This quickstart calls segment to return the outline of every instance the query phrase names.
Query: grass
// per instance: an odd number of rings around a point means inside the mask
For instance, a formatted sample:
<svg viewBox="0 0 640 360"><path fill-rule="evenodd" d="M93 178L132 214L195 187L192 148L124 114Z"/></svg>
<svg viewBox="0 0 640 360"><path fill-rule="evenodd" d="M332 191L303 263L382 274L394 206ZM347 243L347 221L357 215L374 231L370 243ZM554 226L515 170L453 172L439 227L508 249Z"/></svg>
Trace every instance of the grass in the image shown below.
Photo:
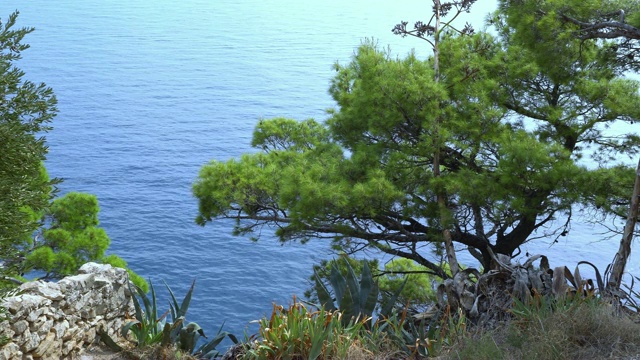
<svg viewBox="0 0 640 360"><path fill-rule="evenodd" d="M454 347L449 348L443 359L504 359L508 360L525 359L553 360L572 359L621 359L637 357L640 352L640 325L627 315L618 315L612 306L599 300L590 300L570 306L557 308L553 311L533 311L525 317L518 317L499 328L468 335Z"/></svg>

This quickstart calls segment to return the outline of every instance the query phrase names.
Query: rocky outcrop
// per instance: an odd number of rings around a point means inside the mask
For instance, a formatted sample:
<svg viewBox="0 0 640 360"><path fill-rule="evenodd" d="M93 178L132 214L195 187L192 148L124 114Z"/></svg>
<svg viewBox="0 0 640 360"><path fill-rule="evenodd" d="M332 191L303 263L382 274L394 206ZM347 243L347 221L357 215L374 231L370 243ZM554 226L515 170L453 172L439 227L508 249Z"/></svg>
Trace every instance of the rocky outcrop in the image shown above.
<svg viewBox="0 0 640 360"><path fill-rule="evenodd" d="M6 298L2 304L8 311L9 320L0 323L1 334L9 338L9 342L0 349L0 360L11 359L77 359L84 348L96 341L98 331L104 330L116 340L119 336L119 330L125 322L125 315L134 313L129 289L127 272L123 269L101 264L87 263L80 268L78 275L66 277L56 283L40 281L31 282L21 285L19 295Z"/></svg>

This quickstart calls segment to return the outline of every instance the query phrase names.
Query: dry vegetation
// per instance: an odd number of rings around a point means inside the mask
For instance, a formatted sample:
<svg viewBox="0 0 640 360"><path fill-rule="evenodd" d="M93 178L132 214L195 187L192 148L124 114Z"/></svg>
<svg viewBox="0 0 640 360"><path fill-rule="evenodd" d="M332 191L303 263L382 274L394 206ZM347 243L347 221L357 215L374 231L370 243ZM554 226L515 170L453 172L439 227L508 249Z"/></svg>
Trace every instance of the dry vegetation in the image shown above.
<svg viewBox="0 0 640 360"><path fill-rule="evenodd" d="M470 334L449 350L442 357L448 359L536 359L540 360L579 359L636 359L640 353L640 325L637 321L637 316L631 317L625 313L620 314L611 306L599 301L588 301L551 312L547 311L535 311L523 317L518 317L496 329Z"/></svg>

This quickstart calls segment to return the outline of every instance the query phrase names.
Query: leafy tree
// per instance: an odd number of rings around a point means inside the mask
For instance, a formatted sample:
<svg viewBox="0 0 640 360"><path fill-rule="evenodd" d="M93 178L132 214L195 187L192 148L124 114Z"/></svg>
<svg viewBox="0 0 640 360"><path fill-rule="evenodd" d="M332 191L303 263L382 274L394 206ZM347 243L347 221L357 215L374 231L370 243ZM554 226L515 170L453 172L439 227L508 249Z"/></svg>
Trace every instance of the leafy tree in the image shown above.
<svg viewBox="0 0 640 360"><path fill-rule="evenodd" d="M0 288L7 285L4 281L15 282L20 275L32 270L40 270L46 273L44 278L56 278L75 273L82 264L89 261L109 263L115 266L126 267L126 262L115 255L104 256L110 241L104 230L98 227L98 203L96 197L90 194L70 193L51 202L56 190L53 186L58 183L60 179L50 179L43 164L47 151L44 134L51 129L50 123L57 113L56 102L52 89L43 84L36 84L22 79L25 74L14 65L28 45L21 43L24 37L35 29L31 28L13 29L17 19L18 11L9 16L4 25L0 19L0 276ZM148 288L146 282L136 274L129 270L132 281L144 289Z"/></svg>
<svg viewBox="0 0 640 360"><path fill-rule="evenodd" d="M76 273L80 266L87 262L100 262L127 269L127 265L124 260L113 254L107 256L105 253L110 244L110 240L104 229L100 227L98 218L99 208L97 197L91 194L71 192L54 200L49 207L45 216L47 225L33 243L26 253L23 271L27 272L37 270L45 272L44 279L59 278ZM148 288L147 282L134 272L128 269L132 281L146 292Z"/></svg>
<svg viewBox="0 0 640 360"><path fill-rule="evenodd" d="M34 28L13 29L18 13L10 15L4 24L0 19L0 198L0 252L3 258L11 255L15 256L20 246L25 245L33 233L40 226L37 214L47 207L50 198L51 186L55 181L50 181L45 174L42 166L47 150L45 140L42 134L51 129L49 124L56 113L56 100L51 89L45 85L23 80L24 72L13 65L20 58L22 52L30 46L20 42Z"/></svg>
<svg viewBox="0 0 640 360"><path fill-rule="evenodd" d="M217 218L236 219L235 234L244 234L266 225L274 226L281 241L327 238L348 252L368 248L413 260L444 279L450 277L437 259L443 255L446 230L458 248L468 248L487 271L495 266L495 253L514 255L523 243L542 236L553 237L569 235L573 209L582 208L607 216L619 212L633 185L633 169L617 163L622 157L637 155L640 137L631 132L617 136L606 129L619 121L634 124L640 117L640 101L637 82L619 77L611 65L601 62L599 43L584 44L574 39L556 48L553 42L542 44L548 52L526 46L521 29L511 27L499 13L494 19L500 37L468 30L461 34L416 23L416 34L421 37L438 36L438 69L433 56L422 60L411 54L401 60L369 43L362 44L349 65L337 65L330 92L338 106L324 124L311 120L299 122L281 118L258 122L252 144L259 152L225 162L213 161L203 167L193 189L199 203L198 223L202 225ZM591 154L598 167L585 167L580 160ZM452 8L442 4L442 15Z"/></svg>
<svg viewBox="0 0 640 360"><path fill-rule="evenodd" d="M70 193L53 201L48 211L50 225L42 233L40 240L36 242L26 257L26 271L35 270L41 270L46 272L45 278L62 277L76 272L80 265L87 262L101 259L109 245L110 241L104 229L98 227L98 202L96 197L92 195L79 193Z"/></svg>
<svg viewBox="0 0 640 360"><path fill-rule="evenodd" d="M589 41L593 40L606 42L602 44L601 53L604 59L615 61L622 70L629 69L636 71L640 70L640 4L634 0L617 0L613 1L595 0L578 1L574 0L556 0L546 1L524 0L500 0L500 7L506 16L511 27L517 28L523 37L528 38L527 42L531 45L535 43L542 44L556 43L557 47L568 38Z"/></svg>

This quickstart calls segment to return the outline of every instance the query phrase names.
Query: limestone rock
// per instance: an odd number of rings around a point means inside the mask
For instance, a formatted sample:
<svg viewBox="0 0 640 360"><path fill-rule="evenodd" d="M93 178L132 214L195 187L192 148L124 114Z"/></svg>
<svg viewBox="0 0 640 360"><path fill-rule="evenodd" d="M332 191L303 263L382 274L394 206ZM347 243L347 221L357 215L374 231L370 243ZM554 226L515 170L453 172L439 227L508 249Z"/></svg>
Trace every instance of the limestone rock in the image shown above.
<svg viewBox="0 0 640 360"><path fill-rule="evenodd" d="M22 294L17 296L11 297L7 297L4 302L4 307L8 310L10 314L19 316L26 313L27 314L33 310L37 308L43 307L50 306L51 302L52 301L40 295Z"/></svg>
<svg viewBox="0 0 640 360"><path fill-rule="evenodd" d="M39 345L41 340L40 336L36 333L25 332L25 335L28 334L25 338L25 342L24 343L21 347L23 352L25 353L29 353L35 349Z"/></svg>
<svg viewBox="0 0 640 360"><path fill-rule="evenodd" d="M19 358L21 358L23 354L20 350L19 346L14 343L11 343L11 342L0 348L0 360L9 360Z"/></svg>
<svg viewBox="0 0 640 360"><path fill-rule="evenodd" d="M125 270L106 265L88 263L81 267L79 275L67 277L56 283L37 281L21 285L21 295L5 298L3 304L8 310L9 321L5 321L0 324L4 329L3 335L9 337L9 342L0 349L0 360L9 359L33 359L44 360L66 358L77 358L83 347L95 341L98 329L103 329L115 339L121 338L119 331L126 320L126 315L134 312L130 294L127 290L128 284L128 275Z"/></svg>
<svg viewBox="0 0 640 360"><path fill-rule="evenodd" d="M60 290L60 286L56 283L52 283L41 281L36 281L23 284L20 288L23 292L27 292L41 296L51 300L60 300L64 298L64 296Z"/></svg>
<svg viewBox="0 0 640 360"><path fill-rule="evenodd" d="M43 357L48 354L50 349L55 346L56 342L55 341L55 333L53 332L49 332L44 339L42 339L37 347L32 353L35 357Z"/></svg>
<svg viewBox="0 0 640 360"><path fill-rule="evenodd" d="M23 320L19 320L13 323L12 327L15 333L15 334L20 335L24 333L29 327L29 323L26 320L22 319Z"/></svg>

